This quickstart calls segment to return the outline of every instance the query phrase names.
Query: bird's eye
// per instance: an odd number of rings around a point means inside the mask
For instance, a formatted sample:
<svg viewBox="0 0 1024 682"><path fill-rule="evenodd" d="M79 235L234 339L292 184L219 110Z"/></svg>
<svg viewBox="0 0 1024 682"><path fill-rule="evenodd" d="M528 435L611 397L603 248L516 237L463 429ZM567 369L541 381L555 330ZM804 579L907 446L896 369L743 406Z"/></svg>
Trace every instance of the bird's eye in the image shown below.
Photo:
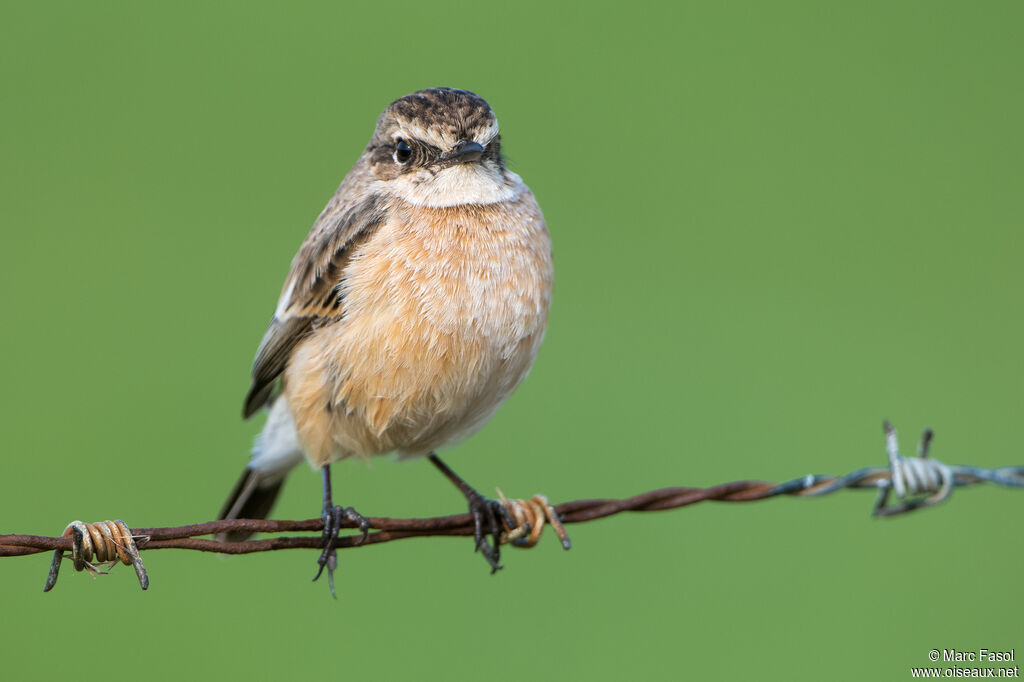
<svg viewBox="0 0 1024 682"><path fill-rule="evenodd" d="M406 164L410 159L412 154L412 150L409 144L404 139L398 138L395 145L394 159L397 164Z"/></svg>

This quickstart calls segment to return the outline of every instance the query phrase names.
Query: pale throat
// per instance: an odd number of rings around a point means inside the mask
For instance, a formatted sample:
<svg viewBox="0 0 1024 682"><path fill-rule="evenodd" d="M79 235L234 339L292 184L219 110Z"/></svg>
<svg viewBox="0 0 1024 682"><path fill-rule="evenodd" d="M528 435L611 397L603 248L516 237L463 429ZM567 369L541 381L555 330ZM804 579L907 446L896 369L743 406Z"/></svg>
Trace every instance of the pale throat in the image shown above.
<svg viewBox="0 0 1024 682"><path fill-rule="evenodd" d="M403 175L381 184L382 189L414 205L435 208L440 208L466 204L487 205L517 199L522 192L523 183L517 174L497 167L480 164L462 164L443 169L432 175L426 171Z"/></svg>

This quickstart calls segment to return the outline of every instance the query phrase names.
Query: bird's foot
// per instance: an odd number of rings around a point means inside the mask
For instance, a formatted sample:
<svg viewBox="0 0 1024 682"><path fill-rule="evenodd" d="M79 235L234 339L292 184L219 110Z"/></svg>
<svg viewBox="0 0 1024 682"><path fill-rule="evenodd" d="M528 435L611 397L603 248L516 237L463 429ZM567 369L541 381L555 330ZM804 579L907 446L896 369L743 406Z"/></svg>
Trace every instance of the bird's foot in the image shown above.
<svg viewBox="0 0 1024 682"><path fill-rule="evenodd" d="M474 524L475 551L480 551L490 566L492 574L503 567L499 563L501 538L506 528L513 529L517 528L517 523L509 515L504 504L500 501L486 498L474 491L466 496L469 507L469 511L473 518Z"/></svg>
<svg viewBox="0 0 1024 682"><path fill-rule="evenodd" d="M337 559L336 546L340 529L353 523L361 532L362 536L358 544L364 543L370 531L370 524L368 520L351 507L332 506L325 509L322 515L324 521L323 542L323 550L317 561L318 569L313 581L317 581L326 567L328 574L328 580L332 596L336 598L334 583L334 572L337 567Z"/></svg>

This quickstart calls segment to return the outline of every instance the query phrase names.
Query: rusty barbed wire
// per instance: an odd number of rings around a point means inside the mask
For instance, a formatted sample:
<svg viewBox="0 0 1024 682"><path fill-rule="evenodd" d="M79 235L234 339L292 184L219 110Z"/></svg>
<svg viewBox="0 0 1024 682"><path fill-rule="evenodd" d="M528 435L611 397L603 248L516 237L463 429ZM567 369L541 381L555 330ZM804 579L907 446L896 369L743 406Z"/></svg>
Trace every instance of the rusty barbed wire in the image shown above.
<svg viewBox="0 0 1024 682"><path fill-rule="evenodd" d="M916 457L906 457L899 453L895 430L886 421L885 428L889 467L864 467L843 476L812 474L782 482L743 480L706 487L668 487L621 499L583 499L552 505L541 495L529 500L508 500L501 496L520 529L508 529L504 540L515 546L532 547L540 537L534 526L583 523L625 512L647 512L674 509L706 501L749 502L783 496L818 497L846 489L877 489L878 493L872 515L886 518L947 501L955 488L986 483L1015 488L1024 487L1024 466L1010 466L993 469L963 465L947 465L928 456L933 433L926 429ZM160 528L138 528L126 531L139 550L183 549L230 554L322 547L322 536L281 537L237 542L217 541L196 537L233 531L275 533L323 531L322 518L297 521L239 519ZM473 536L475 523L469 513L437 517L405 519L368 517L371 532L363 541L361 535L341 537L337 544L338 549L377 544L415 537L442 536ZM13 534L0 535L0 556L23 556L53 550L55 566L66 551L77 552L76 568L92 559L83 556L80 541L86 534L72 524L62 537ZM887 502L894 490L900 501L891 507ZM563 529L558 534L566 550L570 546ZM48 579L47 590L56 579L56 569L51 569L52 581ZM96 561L110 561L115 555L109 553Z"/></svg>

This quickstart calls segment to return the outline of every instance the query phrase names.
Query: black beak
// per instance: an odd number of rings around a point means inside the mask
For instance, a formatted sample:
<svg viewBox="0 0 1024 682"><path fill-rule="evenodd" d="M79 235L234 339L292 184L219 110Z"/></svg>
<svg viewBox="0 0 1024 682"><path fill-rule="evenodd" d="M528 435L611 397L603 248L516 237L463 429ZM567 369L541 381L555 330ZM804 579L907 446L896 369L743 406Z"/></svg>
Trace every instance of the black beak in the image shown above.
<svg viewBox="0 0 1024 682"><path fill-rule="evenodd" d="M450 153L442 157L442 161L447 165L453 165L463 163L469 163L478 161L481 157L484 151L484 147L478 143L465 140L461 140L453 149Z"/></svg>

